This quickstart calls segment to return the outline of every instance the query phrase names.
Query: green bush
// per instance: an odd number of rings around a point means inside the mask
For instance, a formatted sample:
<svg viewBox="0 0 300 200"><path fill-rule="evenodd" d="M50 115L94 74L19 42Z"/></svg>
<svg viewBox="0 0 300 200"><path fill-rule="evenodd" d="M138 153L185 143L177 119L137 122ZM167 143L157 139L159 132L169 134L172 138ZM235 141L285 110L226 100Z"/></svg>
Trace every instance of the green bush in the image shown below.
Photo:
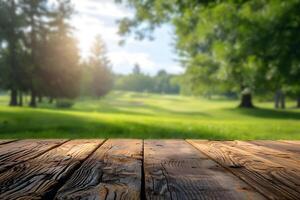
<svg viewBox="0 0 300 200"><path fill-rule="evenodd" d="M75 103L73 100L69 99L58 99L56 102L56 107L59 108L71 108Z"/></svg>

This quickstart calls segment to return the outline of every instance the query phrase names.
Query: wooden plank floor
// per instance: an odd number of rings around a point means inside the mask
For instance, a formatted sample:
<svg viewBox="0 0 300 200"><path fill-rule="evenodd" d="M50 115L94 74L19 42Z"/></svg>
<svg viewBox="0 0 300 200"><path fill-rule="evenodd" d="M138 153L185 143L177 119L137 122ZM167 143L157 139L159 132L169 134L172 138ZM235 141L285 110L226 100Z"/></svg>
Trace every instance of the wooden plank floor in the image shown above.
<svg viewBox="0 0 300 200"><path fill-rule="evenodd" d="M223 200L244 199L300 199L300 141L217 141L195 140L149 140L127 139L94 139L92 140L0 140L0 199L55 199L59 200L78 199L162 199L180 200L185 199L219 199Z"/></svg>

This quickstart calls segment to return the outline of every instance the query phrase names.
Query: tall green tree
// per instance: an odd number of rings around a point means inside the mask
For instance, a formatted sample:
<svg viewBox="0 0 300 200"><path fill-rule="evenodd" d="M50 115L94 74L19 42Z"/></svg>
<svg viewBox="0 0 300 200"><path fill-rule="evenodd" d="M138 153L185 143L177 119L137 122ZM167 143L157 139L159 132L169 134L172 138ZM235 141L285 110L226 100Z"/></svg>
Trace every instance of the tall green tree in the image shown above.
<svg viewBox="0 0 300 200"><path fill-rule="evenodd" d="M39 87L41 84L39 75L38 75L41 68L39 64L40 55L39 54L39 44L41 41L41 31L46 24L45 18L46 19L48 15L47 0L20 0L19 4L20 3L22 7L27 25L28 30L26 37L26 47L30 53L30 65L28 68L31 77L29 85L31 95L30 106L35 108L37 104L37 96L41 88Z"/></svg>
<svg viewBox="0 0 300 200"><path fill-rule="evenodd" d="M141 74L141 69L139 65L139 64L136 63L133 68L132 73L133 71L133 74L137 75Z"/></svg>
<svg viewBox="0 0 300 200"><path fill-rule="evenodd" d="M105 95L112 89L113 85L113 77L111 67L111 65L108 58L107 58L105 45L100 35L97 35L95 39L94 43L91 50L91 55L89 59L89 64L92 74L91 81L91 85L93 96L100 97Z"/></svg>
<svg viewBox="0 0 300 200"><path fill-rule="evenodd" d="M22 28L24 28L24 24L22 12L16 11L20 8L17 0L5 1L1 0L0 3L0 42L2 50L1 52L2 68L1 66L2 81L5 88L9 89L11 94L10 97L10 105L15 106L19 104L17 99L18 95L18 91L20 84L20 80L22 76L20 68L20 59L23 49L21 44L22 40L23 33Z"/></svg>
<svg viewBox="0 0 300 200"><path fill-rule="evenodd" d="M73 7L70 0L59 0L56 8L51 13L49 23L50 33L45 33L47 38L44 38L44 49L42 58L46 58L41 62L45 64L41 66L40 71L40 77L44 82L43 86L46 93L43 95L53 98L74 98L78 96L80 92L80 88L81 68L79 64L80 57L79 52L77 45L77 41L72 34L72 28L68 21L74 12Z"/></svg>

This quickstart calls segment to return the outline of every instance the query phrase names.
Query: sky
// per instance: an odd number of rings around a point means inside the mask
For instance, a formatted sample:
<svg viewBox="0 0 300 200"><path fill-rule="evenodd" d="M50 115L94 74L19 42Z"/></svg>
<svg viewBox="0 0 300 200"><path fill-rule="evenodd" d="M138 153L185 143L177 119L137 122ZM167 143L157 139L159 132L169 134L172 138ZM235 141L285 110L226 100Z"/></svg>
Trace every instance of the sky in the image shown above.
<svg viewBox="0 0 300 200"><path fill-rule="evenodd" d="M126 37L126 44L120 47L119 41L123 38L117 34L118 28L117 20L118 20L124 17L133 17L131 10L122 5L114 3L114 0L72 0L75 7L76 13L73 17L71 22L75 29L75 35L79 41L79 47L84 58L88 55L91 45L96 35L100 34L106 45L107 51L107 55L112 64L113 71L117 73L124 74L131 73L132 69L135 64L139 64L143 72L152 75L154 75L158 70L163 69L171 73L177 74L183 72L183 69L177 61L176 63L177 57L172 45L173 41L172 27L165 25L158 29L154 33L155 40L151 41L147 40L140 41L133 38L134 36Z"/></svg>

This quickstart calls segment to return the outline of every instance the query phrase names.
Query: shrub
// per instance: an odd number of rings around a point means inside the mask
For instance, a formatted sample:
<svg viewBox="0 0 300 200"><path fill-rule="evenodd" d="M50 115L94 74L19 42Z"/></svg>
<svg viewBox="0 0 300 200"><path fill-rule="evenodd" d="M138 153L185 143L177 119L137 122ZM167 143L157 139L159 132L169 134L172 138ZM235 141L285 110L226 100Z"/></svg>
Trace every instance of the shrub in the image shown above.
<svg viewBox="0 0 300 200"><path fill-rule="evenodd" d="M69 99L57 99L56 103L56 107L59 108L71 108L74 104L75 102L73 100Z"/></svg>

